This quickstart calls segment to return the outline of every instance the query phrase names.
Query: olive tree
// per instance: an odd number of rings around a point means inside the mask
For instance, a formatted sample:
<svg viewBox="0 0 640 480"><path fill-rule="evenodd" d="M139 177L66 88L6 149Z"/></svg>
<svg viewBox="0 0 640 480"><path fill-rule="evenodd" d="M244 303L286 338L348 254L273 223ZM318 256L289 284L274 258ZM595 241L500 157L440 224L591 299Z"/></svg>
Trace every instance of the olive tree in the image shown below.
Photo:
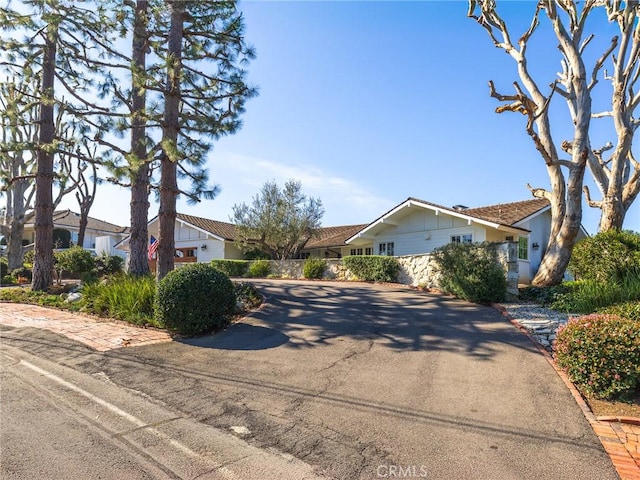
<svg viewBox="0 0 640 480"><path fill-rule="evenodd" d="M324 211L321 200L317 198L308 197L302 193L300 181L288 180L281 191L275 181L265 183L259 194L254 197L251 206L245 203L234 205L231 222L236 224L236 233L240 247L245 250L258 248L266 253L273 259L281 259L296 258L301 250L319 229Z"/></svg>

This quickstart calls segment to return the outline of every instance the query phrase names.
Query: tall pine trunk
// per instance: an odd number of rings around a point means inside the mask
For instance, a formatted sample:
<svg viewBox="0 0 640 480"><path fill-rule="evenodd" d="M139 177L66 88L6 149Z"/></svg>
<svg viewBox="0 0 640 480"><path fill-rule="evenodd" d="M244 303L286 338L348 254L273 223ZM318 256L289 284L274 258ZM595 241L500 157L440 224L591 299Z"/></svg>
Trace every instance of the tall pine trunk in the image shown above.
<svg viewBox="0 0 640 480"><path fill-rule="evenodd" d="M131 153L135 160L133 166L134 172L131 188L130 215L131 225L129 248L130 246L129 273L136 276L148 275L150 271L147 254L148 250L148 242L149 178L149 170L148 155L146 143L146 117L145 113L146 101L145 87L146 71L146 55L148 34L147 29L148 0L137 0L135 6L135 13L132 52L132 88Z"/></svg>
<svg viewBox="0 0 640 480"><path fill-rule="evenodd" d="M52 149L55 137L54 110L54 91L57 38L58 34L56 25L48 25L43 52L42 79L42 95L39 107L39 132L37 152L37 158L35 206L35 249L32 284L32 289L36 291L46 291L53 283L53 270L54 266L53 247L53 206L52 187L54 176L54 155Z"/></svg>
<svg viewBox="0 0 640 480"><path fill-rule="evenodd" d="M167 84L165 95L161 164L158 253L157 280L161 279L174 268L176 204L178 192L177 180L178 144L181 68L184 13L183 7L180 1L169 3L171 11L171 22L168 39Z"/></svg>

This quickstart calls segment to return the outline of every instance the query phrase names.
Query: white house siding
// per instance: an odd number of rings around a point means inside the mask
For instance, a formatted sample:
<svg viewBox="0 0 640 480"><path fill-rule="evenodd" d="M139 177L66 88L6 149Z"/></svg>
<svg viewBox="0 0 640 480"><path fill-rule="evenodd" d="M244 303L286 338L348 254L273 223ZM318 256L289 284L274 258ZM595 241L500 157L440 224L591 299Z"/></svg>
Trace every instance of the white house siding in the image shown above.
<svg viewBox="0 0 640 480"><path fill-rule="evenodd" d="M379 254L379 245L383 243L394 242L394 256L409 255L416 255L428 253L441 246L450 243L452 235L460 235L471 234L474 242L481 242L486 240L486 231L484 227L474 224L469 225L467 220L457 218L425 211L426 212L414 212L403 218L397 226L390 226L375 237L373 254Z"/></svg>
<svg viewBox="0 0 640 480"><path fill-rule="evenodd" d="M177 222L175 230L175 245L176 249L181 248L192 248L195 250L198 263L207 263L214 259L220 259L224 258L224 242L216 239L212 238L204 232L199 230ZM205 250L201 247L205 245Z"/></svg>
<svg viewBox="0 0 640 480"><path fill-rule="evenodd" d="M233 242L225 241L224 244L224 256L220 258L228 259L239 260L246 258L242 252Z"/></svg>
<svg viewBox="0 0 640 480"><path fill-rule="evenodd" d="M217 259L224 259L224 241L210 238L205 240L200 240L194 245L197 247L196 254L198 263L208 263L212 260ZM192 240L190 245L183 245L186 246L194 246L193 241ZM202 245L206 245L206 249L202 249ZM176 247L183 246L177 244Z"/></svg>
<svg viewBox="0 0 640 480"><path fill-rule="evenodd" d="M520 283L529 283L537 271L539 267L550 236L551 215L550 211L546 211L524 222L518 223L517 226L525 229L531 232L528 237L528 261L519 260ZM533 243L538 244L538 249L533 249Z"/></svg>

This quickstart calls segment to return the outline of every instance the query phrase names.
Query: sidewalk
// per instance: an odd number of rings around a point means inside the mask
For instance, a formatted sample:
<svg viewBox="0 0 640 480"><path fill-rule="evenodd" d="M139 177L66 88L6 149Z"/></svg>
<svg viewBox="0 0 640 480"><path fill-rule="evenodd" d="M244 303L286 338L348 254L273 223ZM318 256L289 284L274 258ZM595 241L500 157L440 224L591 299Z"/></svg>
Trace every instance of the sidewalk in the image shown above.
<svg viewBox="0 0 640 480"><path fill-rule="evenodd" d="M150 328L138 327L124 322L109 320L103 320L69 312L32 305L7 303L0 303L0 324L12 327L31 327L45 329L64 336L82 343L100 352L126 347L130 347L172 341L171 336L166 332Z"/></svg>

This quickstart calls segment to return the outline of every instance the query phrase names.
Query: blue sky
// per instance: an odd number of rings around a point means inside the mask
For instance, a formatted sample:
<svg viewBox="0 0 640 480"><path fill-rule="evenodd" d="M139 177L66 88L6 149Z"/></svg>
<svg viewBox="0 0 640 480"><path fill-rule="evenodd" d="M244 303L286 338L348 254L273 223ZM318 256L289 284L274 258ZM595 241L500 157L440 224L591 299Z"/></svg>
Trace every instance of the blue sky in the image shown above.
<svg viewBox="0 0 640 480"><path fill-rule="evenodd" d="M260 87L260 95L248 102L243 127L236 135L219 140L208 161L212 180L222 188L217 198L192 206L181 200L177 209L181 212L228 222L234 204L250 201L265 181L275 180L282 185L290 177L301 181L304 193L322 199L325 209L324 226L367 223L410 196L449 206L460 203L472 207L532 198L525 184L546 188L549 183L544 164L524 130L525 117L512 113L496 114L497 101L489 97L487 83L492 78L500 91L511 94L511 83L517 79L513 60L493 46L484 30L466 15L467 2L240 2L245 17L247 40L257 48L257 58L248 66L250 82ZM129 191L111 186L101 186L91 216L123 225L129 225ZM542 26L531 49L531 65L545 86L552 82L558 66L555 44ZM502 11L518 25L517 36L527 28L535 2L507 2ZM583 223L590 233L596 233L599 212L585 206ZM627 216L625 227L640 231L639 200ZM610 39L604 26L597 39L607 43ZM74 199L68 198L61 206L77 210ZM150 218L157 213L157 204L152 203ZM601 53L595 41L594 56ZM591 195L600 198L595 185ZM556 118L563 119L560 109Z"/></svg>

